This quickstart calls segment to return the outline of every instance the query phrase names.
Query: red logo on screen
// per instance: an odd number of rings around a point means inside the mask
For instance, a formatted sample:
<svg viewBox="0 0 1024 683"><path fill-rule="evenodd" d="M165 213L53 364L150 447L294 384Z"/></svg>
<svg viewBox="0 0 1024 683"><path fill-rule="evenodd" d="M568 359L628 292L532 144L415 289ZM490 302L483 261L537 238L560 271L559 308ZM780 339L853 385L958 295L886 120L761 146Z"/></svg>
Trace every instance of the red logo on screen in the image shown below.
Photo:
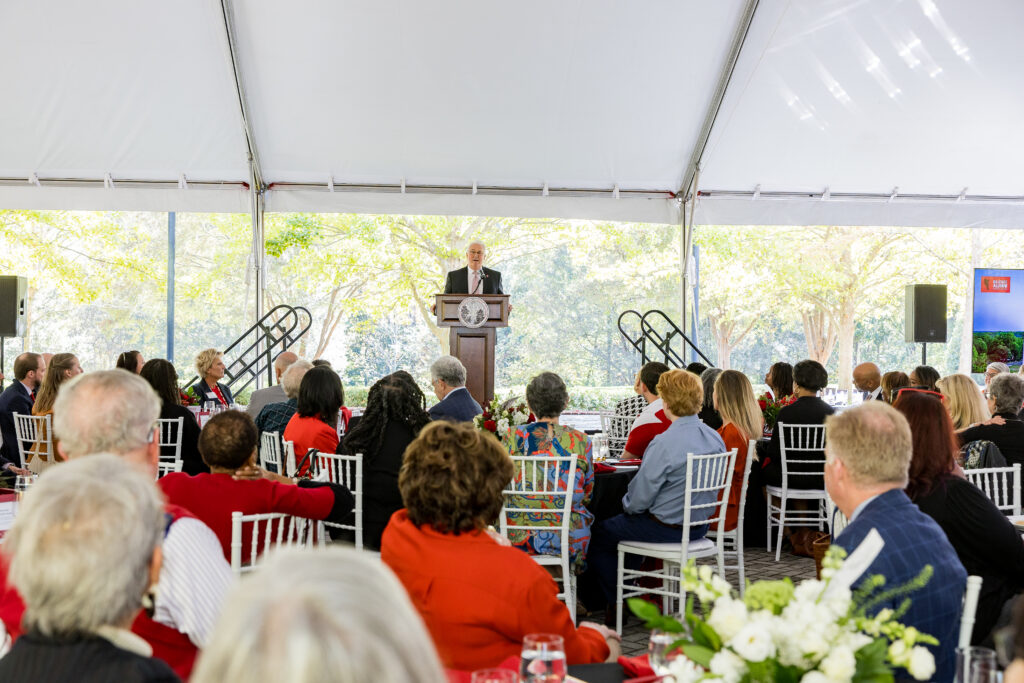
<svg viewBox="0 0 1024 683"><path fill-rule="evenodd" d="M1005 277L985 276L981 278L981 293L1010 293L1010 277Z"/></svg>

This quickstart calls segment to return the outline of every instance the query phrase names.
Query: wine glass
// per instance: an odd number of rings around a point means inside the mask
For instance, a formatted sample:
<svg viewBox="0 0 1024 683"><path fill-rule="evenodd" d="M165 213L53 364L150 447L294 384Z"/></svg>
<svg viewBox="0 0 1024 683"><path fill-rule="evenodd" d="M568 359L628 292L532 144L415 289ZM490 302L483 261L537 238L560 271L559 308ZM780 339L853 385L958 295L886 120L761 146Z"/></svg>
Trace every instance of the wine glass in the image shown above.
<svg viewBox="0 0 1024 683"><path fill-rule="evenodd" d="M510 669L495 669L483 669L472 672L471 677L471 683L519 683L518 673Z"/></svg>
<svg viewBox="0 0 1024 683"><path fill-rule="evenodd" d="M566 658L563 637L553 634L530 634L524 637L520 665L519 675L524 683L561 683L565 678L567 671Z"/></svg>
<svg viewBox="0 0 1024 683"><path fill-rule="evenodd" d="M680 639L680 634L653 629L650 636L648 647L648 658L650 667L659 675L663 676L669 674L669 663L681 654L680 649L672 649L672 644Z"/></svg>
<svg viewBox="0 0 1024 683"><path fill-rule="evenodd" d="M968 647L956 649L956 672L955 679L956 683L996 683L998 668L996 662L996 652L990 649L981 647Z"/></svg>

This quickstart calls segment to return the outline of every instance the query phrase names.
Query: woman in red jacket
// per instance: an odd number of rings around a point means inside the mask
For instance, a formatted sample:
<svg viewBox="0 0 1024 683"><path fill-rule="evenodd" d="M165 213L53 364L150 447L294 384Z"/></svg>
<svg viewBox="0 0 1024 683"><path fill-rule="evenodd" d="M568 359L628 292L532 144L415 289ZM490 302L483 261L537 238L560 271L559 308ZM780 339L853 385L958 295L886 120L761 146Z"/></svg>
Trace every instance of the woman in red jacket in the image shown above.
<svg viewBox="0 0 1024 683"><path fill-rule="evenodd" d="M327 365L311 368L303 377L299 389L296 412L285 428L282 440L293 442L299 476L305 475L311 462L303 460L309 449L331 454L336 453L339 443L339 425L341 434L346 431L351 414L350 410L344 407L344 391L338 374Z"/></svg>
<svg viewBox="0 0 1024 683"><path fill-rule="evenodd" d="M725 443L726 449L737 448L737 453L734 470L729 490L725 524L725 531L732 531L737 525L749 440L760 440L763 430L763 416L754 395L751 383L743 373L733 370L726 370L721 373L715 382L713 392L713 404L723 420L723 425L717 430Z"/></svg>
<svg viewBox="0 0 1024 683"><path fill-rule="evenodd" d="M557 587L550 575L528 555L513 548L487 525L498 516L502 506L502 490L512 479L513 465L497 440L467 424L442 421L429 423L406 451L398 483L406 508L395 513L383 534L381 556L400 579L425 622L446 668L468 671L495 666L521 651L523 636L533 633L553 633L563 636L568 664L594 663L618 656L618 635L603 626L585 622L576 628L565 605L557 599Z"/></svg>
<svg viewBox="0 0 1024 683"><path fill-rule="evenodd" d="M278 512L305 518L345 523L354 507L353 495L342 485L301 480L297 482L280 475L262 470L255 465L258 432L251 418L242 411L228 411L213 416L204 427L199 437L199 450L211 473L192 476L182 473L172 473L160 478L159 483L169 502L185 508L202 521L216 534L222 545L226 559L230 560L232 512L239 511L247 515L252 514ZM243 534L243 558L250 558L251 526Z"/></svg>

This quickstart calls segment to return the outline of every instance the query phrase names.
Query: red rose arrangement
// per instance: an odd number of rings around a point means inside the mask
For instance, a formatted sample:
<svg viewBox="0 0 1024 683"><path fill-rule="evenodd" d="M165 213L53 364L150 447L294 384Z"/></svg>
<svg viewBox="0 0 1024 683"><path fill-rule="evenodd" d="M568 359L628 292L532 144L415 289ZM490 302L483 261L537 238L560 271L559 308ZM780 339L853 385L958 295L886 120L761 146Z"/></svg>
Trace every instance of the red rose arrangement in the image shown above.
<svg viewBox="0 0 1024 683"><path fill-rule="evenodd" d="M474 418L474 424L477 428L491 433L500 438L504 437L512 429L517 426L533 422L535 418L524 401L512 397L501 403L497 398L483 407L483 412Z"/></svg>
<svg viewBox="0 0 1024 683"><path fill-rule="evenodd" d="M786 396L779 399L773 399L767 392L756 398L764 419L764 428L766 432L770 432L774 427L776 423L779 411L784 407L793 403L796 399L795 395Z"/></svg>

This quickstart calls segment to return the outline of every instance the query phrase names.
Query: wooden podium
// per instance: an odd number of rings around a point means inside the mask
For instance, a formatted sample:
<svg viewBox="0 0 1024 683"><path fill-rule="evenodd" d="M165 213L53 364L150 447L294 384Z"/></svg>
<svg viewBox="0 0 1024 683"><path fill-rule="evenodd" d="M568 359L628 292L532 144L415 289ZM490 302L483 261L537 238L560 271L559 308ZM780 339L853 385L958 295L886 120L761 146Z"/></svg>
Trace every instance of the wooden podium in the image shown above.
<svg viewBox="0 0 1024 683"><path fill-rule="evenodd" d="M509 295L436 294L435 298L437 326L450 328L450 353L461 361L467 370L467 390L482 405L489 403L494 397L495 328L506 327L508 323ZM487 316L479 327L468 327L460 320L459 311L460 304L469 297L483 300L487 306Z"/></svg>

